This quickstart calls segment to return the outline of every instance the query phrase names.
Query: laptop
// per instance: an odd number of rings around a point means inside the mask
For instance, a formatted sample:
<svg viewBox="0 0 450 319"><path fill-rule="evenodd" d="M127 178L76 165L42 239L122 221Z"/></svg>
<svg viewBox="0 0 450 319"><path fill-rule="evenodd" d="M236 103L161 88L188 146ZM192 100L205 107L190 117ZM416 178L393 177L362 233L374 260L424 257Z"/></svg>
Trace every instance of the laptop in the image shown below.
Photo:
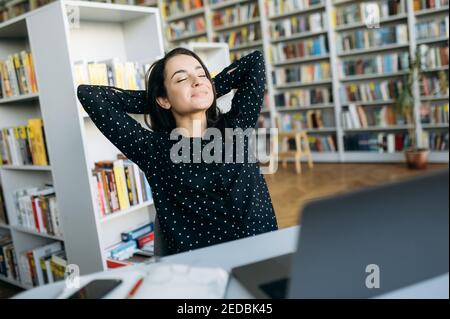
<svg viewBox="0 0 450 319"><path fill-rule="evenodd" d="M449 272L449 174L447 169L421 176L320 200L307 204L303 210L297 248L296 252L246 265L232 269L232 274L255 298L372 298Z"/></svg>

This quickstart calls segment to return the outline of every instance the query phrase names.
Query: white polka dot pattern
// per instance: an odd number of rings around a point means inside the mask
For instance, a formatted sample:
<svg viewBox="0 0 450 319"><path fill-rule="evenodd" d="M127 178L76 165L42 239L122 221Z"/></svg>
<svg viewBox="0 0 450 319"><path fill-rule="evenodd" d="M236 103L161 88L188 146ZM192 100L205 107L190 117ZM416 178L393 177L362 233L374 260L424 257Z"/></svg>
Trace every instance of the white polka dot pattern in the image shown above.
<svg viewBox="0 0 450 319"><path fill-rule="evenodd" d="M275 230L278 228L272 204L265 180L259 169L259 164L249 162L237 163L173 163L170 159L170 149L176 141L170 140L168 133L152 131L144 128L126 113L142 114L147 112L145 91L123 90L109 86L79 85L78 90L78 97L84 108L100 131L131 160L137 164L145 173L151 187L157 213L159 217L162 233L171 253L186 251L244 237ZM237 89L230 112L224 114L233 127L250 128L255 126L263 100L265 80L264 61L261 51L254 51L228 66L213 79L218 98L233 89ZM248 153L248 143L245 143L245 153ZM201 141L202 148L206 143Z"/></svg>

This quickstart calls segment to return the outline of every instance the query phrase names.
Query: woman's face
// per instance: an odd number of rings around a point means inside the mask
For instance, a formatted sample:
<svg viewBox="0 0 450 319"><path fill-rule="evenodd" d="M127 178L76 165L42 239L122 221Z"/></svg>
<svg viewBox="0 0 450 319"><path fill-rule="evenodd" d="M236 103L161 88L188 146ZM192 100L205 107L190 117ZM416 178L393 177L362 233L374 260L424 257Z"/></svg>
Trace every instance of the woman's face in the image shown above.
<svg viewBox="0 0 450 319"><path fill-rule="evenodd" d="M181 115L202 111L206 111L212 104L214 99L212 85L206 75L205 71L198 60L191 56L182 54L173 57L168 60L166 64L165 75L165 85L168 97L166 98L158 98L158 103L163 107L167 109L171 109Z"/></svg>

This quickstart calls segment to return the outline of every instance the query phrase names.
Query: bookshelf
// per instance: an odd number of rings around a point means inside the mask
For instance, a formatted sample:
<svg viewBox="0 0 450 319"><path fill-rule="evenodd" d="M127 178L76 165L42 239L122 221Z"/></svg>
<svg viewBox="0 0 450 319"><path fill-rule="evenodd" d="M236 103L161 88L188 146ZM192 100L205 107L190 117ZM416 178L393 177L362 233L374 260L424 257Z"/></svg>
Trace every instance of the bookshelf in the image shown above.
<svg viewBox="0 0 450 319"><path fill-rule="evenodd" d="M209 41L229 43L231 61L256 49L262 50L266 59L267 94L261 116L265 126L275 126L275 118L286 118L290 115L305 113L311 110L330 111L334 113L332 125L325 128L306 128L312 138L332 135L336 150L331 152L312 152L315 161L352 162L380 162L403 161L403 153L400 149L393 153L381 152L349 151L345 149L346 136L371 133L386 134L406 134L410 126L400 121L395 125L376 125L369 127L348 129L343 126L342 117L350 102L361 105L366 113L385 107L392 108L395 96L388 96L352 101L343 100L343 92L344 88L372 83L376 86L388 87L390 82L398 82L403 79L406 73L406 68L379 69L359 74L342 74L341 69L342 64L363 59L400 59L394 54L412 56L419 45L438 46L448 46L448 34L438 34L434 37L415 39L416 25L422 21L448 17L448 1L401 0L398 6L388 0L376 0L380 12L379 28L371 29L360 18L364 9L362 0L304 0L275 1L265 0L203 0L202 9L195 14L204 14L206 21L206 34L200 34ZM302 73L301 67L321 64L328 63L330 69L328 78L321 78L307 81L301 80L278 83L274 79L287 69L290 74ZM227 33L247 28L252 25L259 26L262 30L260 39L254 39L251 43L235 45ZM415 90L416 103L415 107L417 130L415 134L417 139L422 128L419 113L422 102L437 106L448 101L448 94L444 96L424 96L416 95L420 88L416 86ZM350 40L354 34L360 34L364 40L371 43L381 34L391 32L395 37L378 45L361 46L356 44L344 49L340 44L346 35ZM283 52L295 51L295 45L307 47L311 43L318 44L312 39L321 39L321 52L310 52L295 56L283 57ZM258 14L242 19L239 14L251 3L257 3ZM448 162L448 151L430 153L430 161ZM428 132L448 132L448 124L422 126ZM315 103L306 102L305 97L309 94L318 94L329 99ZM435 65L424 73L431 75L440 71L448 72L448 65ZM183 42L169 40L168 47L174 47ZM296 106L286 102L297 99L302 102ZM175 16L176 19L189 18L189 13L185 16ZM421 9L413 10L418 1ZM403 147L409 138L403 137ZM160 8L167 1L159 1ZM180 40L190 41L192 37ZM299 89L300 95L294 96ZM430 8L432 2L436 6ZM169 16L168 21L174 20ZM279 104L284 101L286 105Z"/></svg>
<svg viewBox="0 0 450 319"><path fill-rule="evenodd" d="M57 0L0 0L0 23L20 15L31 11ZM157 7L157 0L81 0L84 1L92 1L104 3L119 4L138 5L148 7Z"/></svg>
<svg viewBox="0 0 450 319"><path fill-rule="evenodd" d="M268 26L265 30L281 25L280 21L291 19L291 27L294 20L301 21L301 16L305 17L322 12L322 28L306 29L299 33L277 34L263 32L265 56L269 61L265 72L271 73L275 70L286 69L311 63L329 62L331 70L330 78L317 81L298 81L278 83L271 81L268 88L270 97L276 97L271 103L270 111L272 117L282 118L288 114L300 118L299 112L304 114L312 110L334 110L334 125L319 129L315 128L303 127L312 137L331 133L335 135L336 152L312 152L315 161L364 162L394 162L405 161L402 149L393 149L381 151L368 151L347 149L351 141L361 136L369 140L376 138L392 139L393 135L397 137L407 134L412 125L399 119L396 123L383 121L379 123L371 120L371 124L363 127L346 127L343 116L351 103L360 106L366 117L380 114L379 110L393 108L395 94L391 96L379 96L352 101L344 98L345 88L359 86L364 89L369 89L371 83L387 87L394 82L398 82L406 75L407 65L400 65L397 61L407 61L407 56L413 56L420 45L447 47L448 54L448 1L436 1L437 8L423 8L414 12L413 1L403 0L399 7L393 7L393 2L378 0L374 2L379 4L380 12L379 29L369 29L363 21L355 19L361 15L351 14L350 6L360 11L364 1L357 0L343 1L324 0L316 2L294 1L259 1L264 11L260 22ZM417 139L422 128L428 133L429 146L433 138L435 142L443 139L448 130L448 94L425 96L421 95L419 85L415 83L414 95L416 101L414 106L417 128L415 134ZM311 56L296 56L280 61L273 58L274 47L281 46L289 53L289 44L314 38L326 36L327 51L317 53ZM416 25L423 20L434 20L447 19L447 33L437 32L434 37L416 38ZM308 94L300 95L296 106L289 102L295 90L306 89L329 88L331 101L320 101L316 104L311 104L304 98ZM350 41L359 33L364 42L379 37L370 33L377 31L381 33L393 33L396 38L383 44L366 46L352 45ZM443 122L422 123L421 113L439 111L447 116L438 116ZM448 150L446 151L431 151L429 158L431 162L448 162ZM448 62L444 64L434 64L423 73L432 75L442 70L448 74ZM345 65L351 70L358 64L363 64L366 68L365 72L349 73L343 72ZM370 59L376 60L375 67L381 61L382 68L370 69ZM346 35L348 39L347 47L343 49L342 40ZM431 111L424 110L423 104L430 106ZM285 94L285 99L276 99L281 94ZM408 142L406 137L398 146ZM389 59L390 63L382 63ZM418 0L422 3L430 2Z"/></svg>
<svg viewBox="0 0 450 319"><path fill-rule="evenodd" d="M411 51L419 50L419 52L423 52L424 74L427 78L437 78L440 72L445 72L448 84L448 76L449 72L448 65L448 21L449 17L448 13L449 5L447 0L438 0L433 2L415 1L409 17L412 24L411 29L413 36L411 43ZM416 85L415 106L418 114L417 119L417 124L424 132L423 141L426 146L431 148L430 159L433 161L448 161L448 151L437 150L436 146L441 136L449 133L448 116L448 85L446 91L436 92L429 92L429 94L424 95L424 83L420 81ZM442 26L436 30L436 25ZM430 31L430 26L434 26ZM446 117L446 120L441 120Z"/></svg>
<svg viewBox="0 0 450 319"><path fill-rule="evenodd" d="M35 94L0 99L0 128L22 125L30 118L43 118L50 165L36 166L0 165L0 180L3 190L9 224L0 224L0 234L10 234L16 255L52 243L59 242L63 244L68 261L79 266L81 275L107 269L105 249L121 241L120 234L153 220L155 212L152 200L131 207L102 218L98 211L91 171L97 161L114 160L120 151L108 141L83 113L77 98L74 77L74 61L80 60L95 61L116 57L124 61L149 62L164 55L159 9L134 6L83 1L56 1L33 11L14 18L0 24L0 59L24 49L32 52L39 91ZM46 184L52 184L55 190L63 232L62 237L31 230L20 225L13 195L15 190L19 188L40 186ZM31 286L21 281L0 277L0 279L24 288ZM80 19L71 24L70 13L75 11ZM137 120L145 127L143 116L131 115ZM48 43L49 36L54 39L50 51ZM24 278L23 268L19 267L20 278Z"/></svg>
<svg viewBox="0 0 450 319"><path fill-rule="evenodd" d="M178 1L158 0L158 6L161 10L163 31L171 25L177 30L184 30L193 25L200 25L202 30L184 33L174 38L169 33L164 37L165 47L170 48L195 42L225 42L229 44L231 62L256 49L262 50L266 58L266 74L285 68L294 67L310 63L329 62L331 69L331 78L325 81L284 83L280 85L273 85L271 75L267 77L267 94L262 114L264 126L274 125L274 117L286 112L293 113L295 109L284 107L275 107L275 95L283 92L287 92L302 88L306 90L315 86L326 87L331 90L335 115L335 140L337 151L331 158L335 161L361 161L362 157L369 161L375 161L374 156L390 159L395 158L402 162L401 152L395 157L380 154L370 153L366 156L353 156L354 152L346 152L343 141L346 133L341 124L342 111L348 107L342 100L342 87L365 82L378 83L385 81L397 81L403 79L404 71L372 74L364 74L342 77L339 71L340 63L350 60L356 60L364 56L379 56L402 52L409 53L411 57L420 46L448 46L448 34L419 38L415 37L417 24L438 19L448 17L448 0L429 1L425 0L402 0L400 9L392 13L392 2L381 0L373 1L379 4L380 14L379 27L396 29L399 25L404 27L398 33L407 35L406 39L394 41L383 45L342 50L329 46L331 42L338 44L338 40L344 35L359 32L373 33L359 18L360 11L352 15L352 10L361 10L362 0L352 0L338 1L332 0L312 1L295 0L285 1L253 0L202 0L191 2L190 7L184 7L188 1ZM326 35L329 49L327 54L290 59L283 61L272 61L272 52L273 48L297 41L302 41ZM280 23L304 16L314 15L319 12L323 13L323 28L319 30L305 30L285 36L273 36L270 31L271 27ZM440 96L423 96L417 94L415 109L417 115L422 104L438 105L448 101L448 95ZM259 27L263 32L248 43L236 44L230 35L235 32L238 38L244 28L247 36L252 25L256 31ZM393 98L357 101L357 105L373 108L393 105ZM448 162L448 151L433 151L430 155L430 161ZM448 72L448 65L430 68L424 72L431 78L440 71ZM422 126L427 133L445 132L446 124L435 126ZM239 15L253 3L258 9L254 16L243 18ZM416 116L417 125L416 138L420 137L421 125L419 116ZM397 128L406 132L407 128L400 123ZM312 106L306 105L305 109L297 110L303 112ZM421 90L418 85L414 91ZM343 19L346 11L347 20ZM390 127L384 131L391 131ZM373 131L381 131L377 128Z"/></svg>

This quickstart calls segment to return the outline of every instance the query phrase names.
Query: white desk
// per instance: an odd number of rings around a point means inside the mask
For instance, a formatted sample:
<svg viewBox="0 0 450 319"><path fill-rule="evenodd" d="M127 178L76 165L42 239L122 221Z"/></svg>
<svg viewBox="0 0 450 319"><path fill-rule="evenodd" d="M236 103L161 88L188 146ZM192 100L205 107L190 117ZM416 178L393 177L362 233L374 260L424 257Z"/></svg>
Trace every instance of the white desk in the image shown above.
<svg viewBox="0 0 450 319"><path fill-rule="evenodd" d="M276 231L225 243L184 253L169 256L162 259L165 262L202 267L220 267L228 271L235 267L277 256L294 252L296 248L298 236L300 230L300 226L296 226ZM443 298L448 299L449 295L449 273L379 296L376 298L386 298L391 299L402 298ZM52 298L57 298L62 291L64 286L64 281L32 289L24 292L14 297L20 299ZM249 294L234 278L230 277L230 281L224 298L233 299L239 299L252 298ZM151 266L137 265L114 269L106 273L121 272L135 268L140 269Z"/></svg>
<svg viewBox="0 0 450 319"><path fill-rule="evenodd" d="M281 255L294 252L296 248L299 230L299 226L296 226L276 231L208 247L174 255L163 258L164 261L171 263L178 263L201 267L220 267L228 271L235 267ZM59 282L31 289L15 296L14 298L23 299L52 299L58 297L64 286L64 281ZM225 296L227 298L251 298L247 291L233 278L230 277L230 281ZM138 265L115 269L109 272L118 272L136 267L146 267Z"/></svg>

